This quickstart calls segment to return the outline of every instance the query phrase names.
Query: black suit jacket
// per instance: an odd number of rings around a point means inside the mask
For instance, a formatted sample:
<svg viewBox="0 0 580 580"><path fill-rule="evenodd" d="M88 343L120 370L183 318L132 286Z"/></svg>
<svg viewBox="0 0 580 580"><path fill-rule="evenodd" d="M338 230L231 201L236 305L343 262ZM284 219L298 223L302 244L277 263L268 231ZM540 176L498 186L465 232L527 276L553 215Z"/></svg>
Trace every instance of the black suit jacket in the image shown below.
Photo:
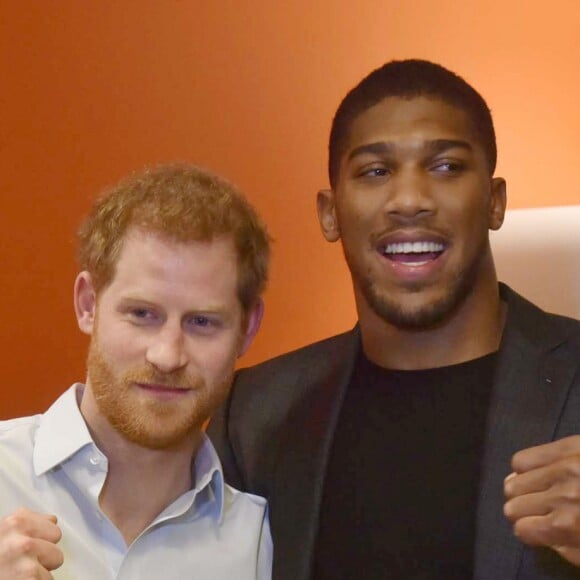
<svg viewBox="0 0 580 580"><path fill-rule="evenodd" d="M273 577L277 580L305 580L310 578L326 467L338 416L360 347L360 332L356 329L238 372L230 398L211 421L209 433L222 459L226 478L233 486L268 497L275 553ZM491 399L483 461L483 473L478 504L474 578L478 580L547 579L580 578L580 570L572 567L551 550L525 548L513 535L511 527L503 515L503 480L511 471L510 458L518 450L580 432L580 321L545 313L501 284L502 299L508 303L508 312Z"/></svg>

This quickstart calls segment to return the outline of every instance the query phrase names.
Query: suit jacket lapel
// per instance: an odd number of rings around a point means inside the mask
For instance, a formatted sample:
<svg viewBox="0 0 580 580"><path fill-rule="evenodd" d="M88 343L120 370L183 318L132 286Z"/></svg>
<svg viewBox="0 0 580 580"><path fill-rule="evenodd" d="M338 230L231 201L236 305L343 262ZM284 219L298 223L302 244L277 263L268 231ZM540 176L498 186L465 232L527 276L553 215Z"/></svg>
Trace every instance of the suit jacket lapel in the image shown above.
<svg viewBox="0 0 580 580"><path fill-rule="evenodd" d="M510 459L516 451L568 434L557 430L577 365L569 356L562 356L558 348L567 338L544 313L503 286L502 294L508 305L508 314L490 407L477 515L477 531L474 580L516 579L524 550L522 545L513 535L511 527L503 515L503 480L511 472ZM305 580L311 578L315 544L326 468L338 416L360 346L359 331L355 330L334 340L331 348L320 355L320 365L296 376L296 389L307 394L297 402L285 424L287 428L272 475L271 523L276 542L273 576L274 580ZM525 577L543 578L534 566L534 575Z"/></svg>
<svg viewBox="0 0 580 580"><path fill-rule="evenodd" d="M288 421L287 436L280 448L280 454L277 464L271 503L271 519L273 534L277 538L273 577L277 580L303 580L311 577L315 543L318 530L319 514L327 462L340 409L350 378L360 343L358 329L338 338L333 345L333 351L326 354L326 360L320 360L320 367L312 370L307 376L300 376L298 380L311 382L308 393L293 410ZM276 498L283 498L287 505L279 505Z"/></svg>
<svg viewBox="0 0 580 580"><path fill-rule="evenodd" d="M519 450L552 440L572 381L573 371L571 362L556 365L552 351L565 339L555 330L555 325L547 323L546 315L529 303L503 287L502 292L508 303L508 317L504 333L488 417L488 424L477 515L475 565L474 580L506 579L516 578L524 547L513 535L511 526L503 514L503 480L511 471L510 461L513 454Z"/></svg>

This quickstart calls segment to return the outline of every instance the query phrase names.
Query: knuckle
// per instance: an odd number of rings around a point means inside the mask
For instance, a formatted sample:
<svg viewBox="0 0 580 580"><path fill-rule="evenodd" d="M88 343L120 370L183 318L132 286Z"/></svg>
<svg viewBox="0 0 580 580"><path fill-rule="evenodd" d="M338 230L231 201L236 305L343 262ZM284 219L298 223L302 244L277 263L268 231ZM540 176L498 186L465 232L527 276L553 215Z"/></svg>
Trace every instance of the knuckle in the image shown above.
<svg viewBox="0 0 580 580"><path fill-rule="evenodd" d="M4 527L9 531L18 531L21 527L22 523L20 518L16 513L8 516L4 519Z"/></svg>
<svg viewBox="0 0 580 580"><path fill-rule="evenodd" d="M38 565L34 560L30 559L25 559L20 561L17 567L18 578L19 577L25 578L33 580L41 578L41 572Z"/></svg>
<svg viewBox="0 0 580 580"><path fill-rule="evenodd" d="M51 556L51 569L55 569L61 567L64 562L64 553L59 549L55 547L54 553Z"/></svg>
<svg viewBox="0 0 580 580"><path fill-rule="evenodd" d="M512 457L510 465L512 469L515 473L522 471L520 470L525 470L526 466L526 460L527 454L525 450L523 451L519 451L515 453Z"/></svg>
<svg viewBox="0 0 580 580"><path fill-rule="evenodd" d="M564 452L568 454L573 454L580 453L580 435L572 435L561 440L563 447Z"/></svg>
<svg viewBox="0 0 580 580"><path fill-rule="evenodd" d="M518 519L516 505L516 501L510 500L505 503L503 507L504 516L510 521L513 522Z"/></svg>
<svg viewBox="0 0 580 580"><path fill-rule="evenodd" d="M26 535L17 535L12 538L11 542L12 552L18 554L29 555L34 553L34 543L32 538Z"/></svg>
<svg viewBox="0 0 580 580"><path fill-rule="evenodd" d="M579 525L578 516L574 513L569 510L559 510L553 513L551 520L551 524L552 528L558 532L567 533L575 531Z"/></svg>
<svg viewBox="0 0 580 580"><path fill-rule="evenodd" d="M512 509L512 507L508 501L507 503L505 503L503 508L504 516L510 520L513 512Z"/></svg>
<svg viewBox="0 0 580 580"><path fill-rule="evenodd" d="M563 472L564 476L569 477L576 478L580 478L580 456L574 456L566 458L563 462Z"/></svg>
<svg viewBox="0 0 580 580"><path fill-rule="evenodd" d="M575 480L560 487L558 495L565 500L570 503L576 503L580 502L580 481L575 481Z"/></svg>
<svg viewBox="0 0 580 580"><path fill-rule="evenodd" d="M21 531L27 529L28 515L28 511L24 508L19 508L7 516L3 520L3 527L9 531Z"/></svg>
<svg viewBox="0 0 580 580"><path fill-rule="evenodd" d="M504 496L509 499L513 497L515 494L514 484L513 481L508 481L504 483Z"/></svg>
<svg viewBox="0 0 580 580"><path fill-rule="evenodd" d="M516 521L513 525L513 531L516 537L520 538L519 539L528 543L534 543L536 530L533 525L531 525L527 518L523 518Z"/></svg>
<svg viewBox="0 0 580 580"><path fill-rule="evenodd" d="M55 566L53 567L57 568L61 567L64 563L64 554L61 552L59 552L59 554L55 559Z"/></svg>

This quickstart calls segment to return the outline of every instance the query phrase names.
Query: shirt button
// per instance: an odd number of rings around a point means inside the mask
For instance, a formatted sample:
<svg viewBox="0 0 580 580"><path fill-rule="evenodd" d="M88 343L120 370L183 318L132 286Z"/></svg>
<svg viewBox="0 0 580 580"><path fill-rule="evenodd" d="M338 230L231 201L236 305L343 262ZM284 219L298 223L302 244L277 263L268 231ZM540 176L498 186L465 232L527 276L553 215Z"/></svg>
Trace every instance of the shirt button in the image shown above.
<svg viewBox="0 0 580 580"><path fill-rule="evenodd" d="M97 456L92 456L89 460L92 465L95 466L99 465L100 463L100 458Z"/></svg>

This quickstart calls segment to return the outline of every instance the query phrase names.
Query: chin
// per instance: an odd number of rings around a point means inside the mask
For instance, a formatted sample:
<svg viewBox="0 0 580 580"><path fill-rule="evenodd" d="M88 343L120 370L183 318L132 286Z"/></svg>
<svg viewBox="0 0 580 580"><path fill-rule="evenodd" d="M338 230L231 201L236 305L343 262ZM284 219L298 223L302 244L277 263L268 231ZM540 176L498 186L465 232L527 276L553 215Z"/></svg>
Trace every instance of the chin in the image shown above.
<svg viewBox="0 0 580 580"><path fill-rule="evenodd" d="M379 310L374 310L385 322L402 330L417 331L434 329L444 324L453 310L448 308L447 304L435 304L420 308L406 308L397 304L382 304Z"/></svg>
<svg viewBox="0 0 580 580"><path fill-rule="evenodd" d="M398 298L392 294L379 293L371 287L364 293L367 302L374 313L385 322L401 330L416 331L431 330L443 326L461 306L471 291L472 284L458 284L452 287L447 287L445 292L434 295L431 290L424 290L406 294Z"/></svg>
<svg viewBox="0 0 580 580"><path fill-rule="evenodd" d="M186 429L160 431L162 430L148 431L144 430L131 432L127 431L120 433L128 440L144 448L155 450L159 450L177 448L193 437L194 432L201 430L190 427Z"/></svg>

